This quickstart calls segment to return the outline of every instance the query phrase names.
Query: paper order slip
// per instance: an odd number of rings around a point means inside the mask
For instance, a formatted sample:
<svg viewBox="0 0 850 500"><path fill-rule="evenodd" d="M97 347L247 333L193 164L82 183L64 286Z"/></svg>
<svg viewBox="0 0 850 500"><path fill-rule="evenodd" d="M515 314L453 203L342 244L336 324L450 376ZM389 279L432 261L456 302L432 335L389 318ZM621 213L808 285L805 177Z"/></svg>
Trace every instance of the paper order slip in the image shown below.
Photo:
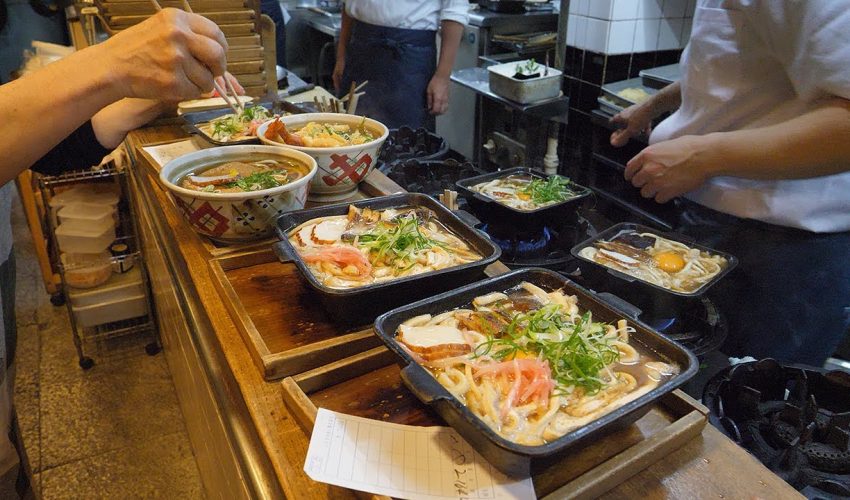
<svg viewBox="0 0 850 500"><path fill-rule="evenodd" d="M535 495L531 478L516 480L509 478L494 468L450 427L417 427L384 422L343 414L319 408L304 466L305 471L313 480L367 492L414 500L471 499L534 499Z"/></svg>

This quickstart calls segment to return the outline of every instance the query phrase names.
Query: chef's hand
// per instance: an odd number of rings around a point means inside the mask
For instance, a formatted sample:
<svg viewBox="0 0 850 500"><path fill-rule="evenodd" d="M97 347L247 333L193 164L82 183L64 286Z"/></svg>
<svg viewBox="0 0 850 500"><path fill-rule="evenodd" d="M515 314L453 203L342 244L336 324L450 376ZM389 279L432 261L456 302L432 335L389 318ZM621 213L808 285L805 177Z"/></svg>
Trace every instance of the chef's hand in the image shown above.
<svg viewBox="0 0 850 500"><path fill-rule="evenodd" d="M619 128L612 133L610 139L611 146L620 147L626 145L631 138L644 134L648 136L651 131L652 121L655 115L648 102L632 105L611 118L610 123Z"/></svg>
<svg viewBox="0 0 850 500"><path fill-rule="evenodd" d="M647 147L626 164L625 178L641 190L641 195L645 198L653 198L659 203L665 203L673 198L699 188L711 177L710 170L713 161L709 158L710 149L706 136L684 136L679 138L654 144Z"/></svg>
<svg viewBox="0 0 850 500"><path fill-rule="evenodd" d="M332 79L335 90L338 95L341 90L341 87L345 65L345 61L344 57L338 57L335 64L332 75Z"/></svg>
<svg viewBox="0 0 850 500"><path fill-rule="evenodd" d="M225 74L227 42L223 34L216 24L202 16L168 8L133 27L123 31L100 45L100 49L107 58L104 62L111 71L111 76L122 97L135 97L174 101L194 98L213 89L213 76Z"/></svg>
<svg viewBox="0 0 850 500"><path fill-rule="evenodd" d="M226 71L223 77L221 76L215 77L215 81L220 87L226 91L228 90L227 85L226 87L225 79L229 81L238 95L245 95L245 90L243 86L239 83L235 76ZM219 95L215 89L211 92L207 93L201 95L201 97L215 97Z"/></svg>
<svg viewBox="0 0 850 500"><path fill-rule="evenodd" d="M430 81L427 88L427 106L430 113L434 115L439 115L443 114L448 110L449 94L449 85L450 81L449 77L435 74Z"/></svg>

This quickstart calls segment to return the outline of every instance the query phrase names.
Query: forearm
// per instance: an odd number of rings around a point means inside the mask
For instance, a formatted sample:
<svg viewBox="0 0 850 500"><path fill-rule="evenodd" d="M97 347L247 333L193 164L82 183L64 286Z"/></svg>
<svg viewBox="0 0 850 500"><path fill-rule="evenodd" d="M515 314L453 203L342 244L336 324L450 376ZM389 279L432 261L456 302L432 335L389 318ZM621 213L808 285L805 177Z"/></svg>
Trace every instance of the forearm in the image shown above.
<svg viewBox="0 0 850 500"><path fill-rule="evenodd" d="M435 76L449 78L452 71L463 31L463 25L457 22L448 20L441 21L440 38L441 36L441 47Z"/></svg>
<svg viewBox="0 0 850 500"><path fill-rule="evenodd" d="M850 101L833 97L814 110L776 125L755 129L711 134L706 136L705 159L699 163L705 164L710 176L731 176L755 179L796 179L816 177L834 174L850 170Z"/></svg>
<svg viewBox="0 0 850 500"><path fill-rule="evenodd" d="M0 159L0 184L7 182L38 160L67 136L91 118L97 111L120 97L120 92L109 74L109 66L102 58L100 48L96 46L71 55L40 70L0 87L0 107L4 118L0 123L0 151L4 151Z"/></svg>
<svg viewBox="0 0 850 500"><path fill-rule="evenodd" d="M651 111L653 118L656 118L667 112L672 112L679 108L681 104L681 86L679 82L675 82L665 87L658 92L645 102Z"/></svg>
<svg viewBox="0 0 850 500"><path fill-rule="evenodd" d="M104 108L92 117L92 125L98 141L102 146L108 149L114 149L123 141L127 133L148 123L165 111L166 105L158 101L143 99L123 99Z"/></svg>
<svg viewBox="0 0 850 500"><path fill-rule="evenodd" d="M347 13L345 8L343 6L339 38L337 46L336 58L344 60L346 54L347 46L350 40L353 21L351 17Z"/></svg>

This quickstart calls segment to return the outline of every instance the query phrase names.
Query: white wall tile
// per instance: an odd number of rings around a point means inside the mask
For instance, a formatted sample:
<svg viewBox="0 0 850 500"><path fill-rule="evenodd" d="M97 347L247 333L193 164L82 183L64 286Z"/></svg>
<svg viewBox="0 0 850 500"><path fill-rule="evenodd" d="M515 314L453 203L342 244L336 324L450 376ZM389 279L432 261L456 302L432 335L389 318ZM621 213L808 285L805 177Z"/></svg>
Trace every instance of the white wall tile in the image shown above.
<svg viewBox="0 0 850 500"><path fill-rule="evenodd" d="M610 25L610 21L591 18L587 18L587 24L585 42L585 49L595 52L604 53L607 51L608 36Z"/></svg>
<svg viewBox="0 0 850 500"><path fill-rule="evenodd" d="M633 52L633 47L636 23L636 20L624 20L620 21L612 21L610 24L608 41L606 54L612 55L623 54L627 54Z"/></svg>
<svg viewBox="0 0 850 500"><path fill-rule="evenodd" d="M567 45L574 47L576 46L576 33L578 26L577 16L573 14L569 14L568 18L567 27Z"/></svg>
<svg viewBox="0 0 850 500"><path fill-rule="evenodd" d="M682 47L684 47L689 42L691 34L692 26L692 18L686 18L683 20L682 37L681 35Z"/></svg>
<svg viewBox="0 0 850 500"><path fill-rule="evenodd" d="M594 18L605 20L610 20L611 17L614 0L590 0L589 7L588 16Z"/></svg>
<svg viewBox="0 0 850 500"><path fill-rule="evenodd" d="M680 18L684 17L687 7L688 0L664 0L662 12L662 16L666 18Z"/></svg>
<svg viewBox="0 0 850 500"><path fill-rule="evenodd" d="M588 16L589 5L592 0L574 0L577 5L576 14L584 16Z"/></svg>
<svg viewBox="0 0 850 500"><path fill-rule="evenodd" d="M653 51L657 50L657 46L659 33L660 19L638 19L636 22L634 42L634 46L633 50L637 53Z"/></svg>
<svg viewBox="0 0 850 500"><path fill-rule="evenodd" d="M637 11L637 19L656 19L660 18L662 14L663 0L638 0Z"/></svg>
<svg viewBox="0 0 850 500"><path fill-rule="evenodd" d="M637 12L638 0L614 0L611 17L612 20L631 20L637 18Z"/></svg>
<svg viewBox="0 0 850 500"><path fill-rule="evenodd" d="M683 19L660 19L659 32L657 50L669 50L681 48L683 45L681 39L682 35L683 23Z"/></svg>
<svg viewBox="0 0 850 500"><path fill-rule="evenodd" d="M583 49L586 49L586 40L587 22L588 18L584 16L576 16L575 43L575 47Z"/></svg>
<svg viewBox="0 0 850 500"><path fill-rule="evenodd" d="M578 14L579 2L576 0L574 0L570 2L569 7L569 14L573 15Z"/></svg>

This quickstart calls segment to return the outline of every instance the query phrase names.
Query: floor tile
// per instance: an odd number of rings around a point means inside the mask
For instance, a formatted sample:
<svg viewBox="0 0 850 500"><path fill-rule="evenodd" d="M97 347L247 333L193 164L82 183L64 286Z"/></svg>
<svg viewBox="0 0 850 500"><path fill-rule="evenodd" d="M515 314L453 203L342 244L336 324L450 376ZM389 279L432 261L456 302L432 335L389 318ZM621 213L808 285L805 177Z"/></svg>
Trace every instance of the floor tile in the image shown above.
<svg viewBox="0 0 850 500"><path fill-rule="evenodd" d="M111 366L97 366L77 380L67 381L42 380L41 416L42 470L77 459L144 442L154 437L184 431L184 425L171 378L161 361L161 356L151 357L142 355Z"/></svg>
<svg viewBox="0 0 850 500"><path fill-rule="evenodd" d="M42 474L42 495L45 500L73 498L126 498L191 499L203 498L196 464L185 433L178 433L153 439L141 445L112 451L46 470Z"/></svg>

